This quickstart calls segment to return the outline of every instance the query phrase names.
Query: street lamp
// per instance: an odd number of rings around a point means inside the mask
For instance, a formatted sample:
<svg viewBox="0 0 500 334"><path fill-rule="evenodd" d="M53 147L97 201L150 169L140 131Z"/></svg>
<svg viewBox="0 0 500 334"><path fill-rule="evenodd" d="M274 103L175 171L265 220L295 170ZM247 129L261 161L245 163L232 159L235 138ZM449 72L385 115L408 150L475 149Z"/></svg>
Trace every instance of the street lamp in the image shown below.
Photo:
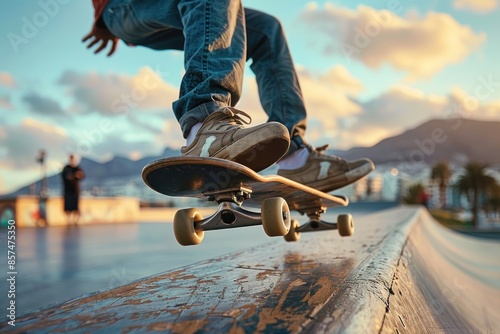
<svg viewBox="0 0 500 334"><path fill-rule="evenodd" d="M45 226L47 225L46 206L47 201L48 197L48 182L46 172L46 166L45 162L46 154L45 150L40 150L36 161L40 164L41 168L42 178L40 190L39 195L39 206L37 224L38 226L42 221Z"/></svg>

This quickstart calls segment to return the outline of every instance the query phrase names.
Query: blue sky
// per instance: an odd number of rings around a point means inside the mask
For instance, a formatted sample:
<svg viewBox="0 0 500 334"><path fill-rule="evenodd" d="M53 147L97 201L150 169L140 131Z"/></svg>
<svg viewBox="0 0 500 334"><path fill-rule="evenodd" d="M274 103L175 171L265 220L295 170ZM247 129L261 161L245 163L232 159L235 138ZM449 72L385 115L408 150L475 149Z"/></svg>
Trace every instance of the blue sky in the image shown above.
<svg viewBox="0 0 500 334"><path fill-rule="evenodd" d="M488 120L500 120L500 72L497 59L500 52L499 0L460 0L436 1L394 0L364 2L354 1L273 1L249 0L243 2L245 6L264 11L279 18L283 24L300 79L309 115L308 140L316 145L329 143L332 148L347 149L354 146L371 146L384 138L420 124L429 119L457 116ZM68 153L75 152L96 160L104 161L118 155L136 158L160 153L165 146L181 148L183 140L171 109L183 71L183 53L176 51L155 51L140 47L128 47L122 43L111 58L89 52L80 40L89 31L93 18L92 1L60 0L36 1L10 1L0 15L0 52L2 60L0 64L0 193L9 192L39 177L39 169L34 160L40 148L48 151L48 173L56 173L65 162ZM247 67L243 97L238 107L250 113L256 123L266 120L258 100L257 89L251 72ZM123 104L122 94L136 94L137 104ZM125 112L116 114L111 106L125 107ZM152 88L144 93L144 82L153 83Z"/></svg>

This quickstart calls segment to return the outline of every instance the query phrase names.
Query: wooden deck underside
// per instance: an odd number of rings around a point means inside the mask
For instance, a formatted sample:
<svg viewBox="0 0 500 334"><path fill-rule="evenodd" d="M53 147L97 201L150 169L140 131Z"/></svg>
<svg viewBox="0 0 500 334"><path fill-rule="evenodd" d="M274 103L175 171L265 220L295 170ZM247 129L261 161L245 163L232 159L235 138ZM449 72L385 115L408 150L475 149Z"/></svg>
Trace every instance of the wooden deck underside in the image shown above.
<svg viewBox="0 0 500 334"><path fill-rule="evenodd" d="M202 199L225 192L236 192L242 188L251 190L251 198L244 201L245 205L259 207L264 199L272 197L283 197L287 202L291 210L301 211L308 208L347 206L348 202L346 197L330 195L279 176L261 176L245 166L222 159L191 157L175 157L157 160L147 165L143 171L143 180L152 189L165 195L180 197L193 197Z"/></svg>

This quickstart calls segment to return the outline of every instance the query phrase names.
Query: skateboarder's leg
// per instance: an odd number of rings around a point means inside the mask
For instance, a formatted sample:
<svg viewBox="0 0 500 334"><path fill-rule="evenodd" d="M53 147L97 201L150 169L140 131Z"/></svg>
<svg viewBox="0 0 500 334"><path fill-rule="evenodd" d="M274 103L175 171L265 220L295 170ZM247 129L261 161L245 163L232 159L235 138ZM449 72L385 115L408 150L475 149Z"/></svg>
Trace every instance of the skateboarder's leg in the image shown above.
<svg viewBox="0 0 500 334"><path fill-rule="evenodd" d="M182 149L182 154L191 155L213 156L237 161L255 169L265 168L273 163L287 151L289 144L288 130L281 124L274 122L243 130L244 119L249 116L237 110L223 107L232 107L237 103L241 95L244 67L246 59L246 35L244 11L240 0L210 0L206 1L192 0L163 1L155 0L130 0L125 7L117 0L110 0L103 15L104 21L112 33L129 43L158 49L181 48L182 41L185 54L185 74L181 83L179 99L173 103L173 110L180 124L184 137L188 137L193 126L197 126L193 140L188 146Z"/></svg>
<svg viewBox="0 0 500 334"><path fill-rule="evenodd" d="M103 14L104 20L111 32L130 44L140 45L159 50L172 49L184 49L185 73L180 88L180 98L173 103L173 110L180 123L185 138L193 125L203 121L209 114L222 107L233 106L237 103L241 95L244 66L246 58L246 39L244 15L240 0L210 0L206 1L192 0L163 1L157 0L133 0L124 5L118 0L111 0Z"/></svg>
<svg viewBox="0 0 500 334"><path fill-rule="evenodd" d="M374 168L373 164L368 158L350 162L331 155L323 154L324 147L318 149L306 144L304 139L306 128L306 111L298 79L283 30L279 21L272 16L258 11L246 9L248 49L248 58L253 60L251 67L256 76L261 103L270 120L281 122L286 126L290 133L291 140L289 152L278 164L279 169L278 174L323 191L330 191L347 185L367 174Z"/></svg>
<svg viewBox="0 0 500 334"><path fill-rule="evenodd" d="M261 104L269 117L269 121L276 121L285 125L289 131L291 139L290 153L305 145L303 139L306 129L306 111L300 85L282 26L278 19L265 13L250 9L245 9L247 28L248 59L252 60L251 68L256 76Z"/></svg>

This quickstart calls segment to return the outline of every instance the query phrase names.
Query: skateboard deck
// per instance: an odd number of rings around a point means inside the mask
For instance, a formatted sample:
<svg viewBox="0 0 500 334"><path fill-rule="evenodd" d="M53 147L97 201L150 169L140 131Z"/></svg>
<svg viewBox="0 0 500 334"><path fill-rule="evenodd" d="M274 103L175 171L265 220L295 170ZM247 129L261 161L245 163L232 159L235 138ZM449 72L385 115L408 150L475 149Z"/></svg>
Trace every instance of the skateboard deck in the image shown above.
<svg viewBox="0 0 500 334"><path fill-rule="evenodd" d="M203 219L196 209L179 210L174 217L174 231L177 241L183 245L198 244L203 237L203 231L234 227L257 225L262 224L267 234L271 236L283 235L288 242L298 240L301 232L331 229L339 229L340 234L351 235L353 228L352 215L340 215L337 223L328 223L320 220L320 215L330 207L347 206L349 202L346 197L331 195L279 176L263 176L240 164L223 159L183 156L156 160L145 166L142 173L143 181L152 189L167 196L198 198L219 203L219 210L207 219ZM290 219L290 209L309 216L309 222L301 226L298 221ZM261 208L260 213L242 208Z"/></svg>

